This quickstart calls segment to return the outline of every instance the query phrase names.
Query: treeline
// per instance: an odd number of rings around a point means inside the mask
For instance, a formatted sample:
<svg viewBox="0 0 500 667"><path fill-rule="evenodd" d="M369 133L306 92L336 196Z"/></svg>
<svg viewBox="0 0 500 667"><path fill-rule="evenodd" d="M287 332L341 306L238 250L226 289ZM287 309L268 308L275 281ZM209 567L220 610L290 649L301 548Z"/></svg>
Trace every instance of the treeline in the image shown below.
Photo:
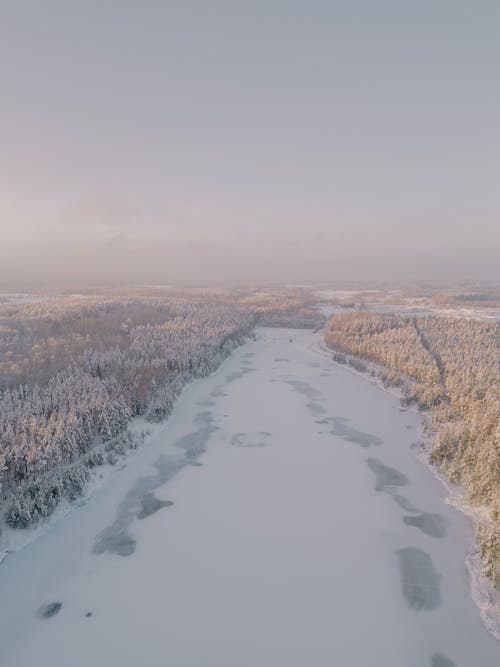
<svg viewBox="0 0 500 667"><path fill-rule="evenodd" d="M231 292L215 295L194 294L169 296L87 296L38 299L0 305L0 498L1 512L11 527L23 527L51 514L62 498L72 499L81 494L94 467L113 462L128 449L137 447L143 436L131 436L125 429L134 416L142 415L154 422L169 416L180 393L189 380L209 374L257 326L316 326L318 322L307 293L299 291L270 292Z"/></svg>
<svg viewBox="0 0 500 667"><path fill-rule="evenodd" d="M238 304L253 311L256 317L256 325L264 327L275 327L309 329L318 329L324 325L325 319L317 307L317 300L306 290L295 290L291 289L284 292L267 291L254 293L247 295L239 295Z"/></svg>
<svg viewBox="0 0 500 667"><path fill-rule="evenodd" d="M176 399L188 381L211 372L253 329L255 318L253 311L230 304L207 304L188 300L62 299L27 305L2 307L0 345L0 490L5 517L10 526L23 527L51 513L62 497L74 498L81 493L93 467L116 460L116 453L137 445L137 439L122 436L129 421L135 415L143 415L152 420L161 420L170 413Z"/></svg>
<svg viewBox="0 0 500 667"><path fill-rule="evenodd" d="M89 350L127 349L130 327L159 325L178 316L184 317L186 307L206 306L237 310L257 326L288 326L296 328L314 328L324 323L324 318L315 307L313 297L304 290L268 291L228 292L221 296L215 295L203 296L199 294L187 297L154 296L122 297L91 296L74 298L54 298L25 303L0 305L0 390L21 384L44 384L60 370L67 368L74 359Z"/></svg>
<svg viewBox="0 0 500 667"><path fill-rule="evenodd" d="M500 324L462 318L418 317L407 315L358 312L337 315L332 318L329 331L325 335L326 342L338 355L347 354L383 365L385 369L382 374L384 383L401 386L405 402L416 401L421 408L432 409L432 424L435 435L430 459L454 482L465 487L472 504L486 508L488 517L480 524L478 537L483 560L484 572L500 589L500 367L499 356Z"/></svg>

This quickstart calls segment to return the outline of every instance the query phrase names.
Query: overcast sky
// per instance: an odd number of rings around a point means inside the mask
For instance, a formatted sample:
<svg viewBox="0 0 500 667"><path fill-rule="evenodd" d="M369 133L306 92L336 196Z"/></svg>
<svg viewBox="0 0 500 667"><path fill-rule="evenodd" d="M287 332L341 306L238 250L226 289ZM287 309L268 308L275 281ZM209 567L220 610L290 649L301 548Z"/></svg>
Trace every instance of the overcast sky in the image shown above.
<svg viewBox="0 0 500 667"><path fill-rule="evenodd" d="M465 278L500 279L500 2L484 0L244 1L60 0L0 0L0 281L61 279L165 281Z"/></svg>

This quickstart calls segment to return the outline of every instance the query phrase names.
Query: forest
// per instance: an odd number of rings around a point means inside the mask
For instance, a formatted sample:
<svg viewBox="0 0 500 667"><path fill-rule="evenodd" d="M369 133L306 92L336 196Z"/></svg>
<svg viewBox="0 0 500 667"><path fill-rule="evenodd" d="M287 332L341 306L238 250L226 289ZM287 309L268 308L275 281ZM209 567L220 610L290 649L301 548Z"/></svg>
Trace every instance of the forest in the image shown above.
<svg viewBox="0 0 500 667"><path fill-rule="evenodd" d="M483 572L500 589L500 364L499 355L500 325L493 321L481 321L459 317L416 316L405 314L380 314L358 311L333 316L324 340L334 351L334 360L358 362L358 370L368 370L363 361L374 362L384 368L379 372L385 385L401 387L404 404L415 403L422 409L430 411L433 437L431 460L452 482L464 488L472 505L482 510L478 528L478 541L483 563Z"/></svg>
<svg viewBox="0 0 500 667"><path fill-rule="evenodd" d="M322 318L310 307L310 296L299 292L271 292L264 297L246 293L234 293L210 297L197 294L166 296L90 296L43 298L0 305L0 507L5 520L10 527L23 528L51 514L63 498L72 500L82 493L94 468L107 463L113 464L130 449L138 446L145 434L133 435L126 430L131 418L141 415L151 422L167 418L183 388L190 380L209 374L259 325L315 327Z"/></svg>

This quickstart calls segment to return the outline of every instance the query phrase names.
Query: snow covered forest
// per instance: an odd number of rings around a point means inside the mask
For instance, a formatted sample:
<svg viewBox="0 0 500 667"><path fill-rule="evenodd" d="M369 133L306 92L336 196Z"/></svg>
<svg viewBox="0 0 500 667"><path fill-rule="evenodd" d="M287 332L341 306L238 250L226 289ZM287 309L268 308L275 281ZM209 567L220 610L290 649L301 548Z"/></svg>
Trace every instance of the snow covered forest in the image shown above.
<svg viewBox="0 0 500 667"><path fill-rule="evenodd" d="M367 370L359 359L383 364L382 379L386 385L402 387L404 403L416 402L421 409L431 409L434 438L431 459L451 481L464 487L473 505L484 510L478 529L478 537L485 574L500 589L500 367L498 351L500 336L500 323L455 317L417 316L402 314L379 314L364 312L350 312L334 316L325 337L327 343L335 352L334 357L337 361L350 362L360 370ZM357 357L349 360L346 354Z"/></svg>
<svg viewBox="0 0 500 667"><path fill-rule="evenodd" d="M94 468L105 463L113 463L130 448L136 447L144 435L133 435L125 429L132 418L141 414L151 421L160 421L171 413L175 401L188 381L208 374L260 324L315 327L322 319L309 305L310 297L299 292L254 295L250 292L209 296L191 292L183 296L90 296L52 298L0 305L0 496L3 516L10 527L23 528L51 514L62 498L73 499L81 494Z"/></svg>

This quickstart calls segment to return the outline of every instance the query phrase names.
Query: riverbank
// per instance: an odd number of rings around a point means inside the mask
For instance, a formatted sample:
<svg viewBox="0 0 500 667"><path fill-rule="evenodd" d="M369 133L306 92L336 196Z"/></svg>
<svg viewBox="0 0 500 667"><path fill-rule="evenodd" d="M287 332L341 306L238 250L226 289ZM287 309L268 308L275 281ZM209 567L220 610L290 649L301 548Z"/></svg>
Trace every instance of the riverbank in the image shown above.
<svg viewBox="0 0 500 667"><path fill-rule="evenodd" d="M469 501L464 489L456 485L452 485L446 477L431 460L431 454L435 433L432 429L428 411L421 412L414 403L399 409L420 415L421 421L418 432L419 458L442 485L446 492L445 502L459 511L471 522L474 538L464 561L470 577L470 593L472 598L477 606L482 619L487 629L500 642L500 592L495 589L490 581L482 573L483 566L481 558L479 545L477 541L478 527L486 518L484 508L473 506ZM344 354L347 363L343 364L335 360L334 351L321 340L311 346L311 350L330 360L334 363L361 377L395 397L401 402L404 397L402 392L398 387L385 385L381 379L381 375L387 370L384 366L364 359L362 363L364 370L360 370L359 361L355 355Z"/></svg>
<svg viewBox="0 0 500 667"><path fill-rule="evenodd" d="M0 590L8 605L0 603L0 639L5 667L20 667L37 662L57 666L87 667L88 663L155 666L169 662L176 665L216 664L220 667L263 667L343 664L356 666L376 662L390 667L444 665L493 667L498 661L498 644L485 629L468 594L468 578L463 563L471 537L470 525L452 508L445 505L443 487L414 456L420 416L400 410L395 397L308 349L317 338L309 331L259 330L258 339L237 349L214 374L186 388L165 428L134 455L132 462L100 488L88 503L64 518L33 543L6 560L0 568Z"/></svg>

